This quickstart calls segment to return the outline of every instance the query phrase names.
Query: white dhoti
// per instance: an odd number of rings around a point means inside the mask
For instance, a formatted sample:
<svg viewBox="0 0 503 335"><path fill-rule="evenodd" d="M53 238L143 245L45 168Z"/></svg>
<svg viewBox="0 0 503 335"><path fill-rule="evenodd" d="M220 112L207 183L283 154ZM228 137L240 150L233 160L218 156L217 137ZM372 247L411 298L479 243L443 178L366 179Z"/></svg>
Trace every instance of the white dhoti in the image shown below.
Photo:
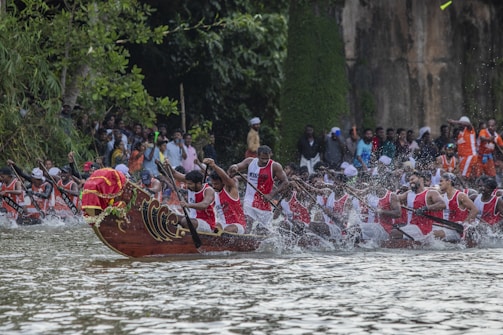
<svg viewBox="0 0 503 335"><path fill-rule="evenodd" d="M314 172L314 165L320 161L320 156L318 153L316 156L310 159L307 159L303 156L301 156L300 163L299 165L302 166L306 166L308 169L309 174L313 174Z"/></svg>

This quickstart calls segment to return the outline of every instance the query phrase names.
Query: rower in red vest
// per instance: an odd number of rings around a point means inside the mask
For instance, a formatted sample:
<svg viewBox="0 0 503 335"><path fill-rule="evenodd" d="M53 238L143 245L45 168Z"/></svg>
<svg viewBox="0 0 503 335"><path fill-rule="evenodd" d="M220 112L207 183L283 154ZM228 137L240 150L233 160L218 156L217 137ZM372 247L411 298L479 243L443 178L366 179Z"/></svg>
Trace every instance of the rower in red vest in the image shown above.
<svg viewBox="0 0 503 335"><path fill-rule="evenodd" d="M213 232L216 227L216 219L214 210L215 200L215 192L213 188L206 183L203 182L204 176L200 171L196 170L191 171L187 174L183 174L177 171L169 165L169 162L166 158L165 163L171 171L175 179L186 183L188 193L188 197L187 201L180 201L180 206L181 206L189 210L189 218L196 229L202 232ZM178 221L183 227L188 228L188 223L185 216L178 215Z"/></svg>
<svg viewBox="0 0 503 335"><path fill-rule="evenodd" d="M474 199L474 203L478 210L479 214L479 218L482 222L486 223L492 227L499 229L503 221L503 198L493 195L493 191L497 188L497 183L494 178L485 177L483 178L481 177L478 182L479 189L479 193Z"/></svg>
<svg viewBox="0 0 503 335"><path fill-rule="evenodd" d="M247 222L250 226L255 220L264 227L268 228L273 215L272 210L271 202L275 194L282 192L288 185L288 179L280 163L271 160L272 152L271 148L266 145L262 145L257 149L258 157L254 158L250 157L246 158L238 164L231 165L228 172L233 175L242 170L247 170L247 184L243 202L245 215L247 216ZM279 184L277 188L273 189L275 179Z"/></svg>
<svg viewBox="0 0 503 335"><path fill-rule="evenodd" d="M457 181L457 177L452 173L444 173L441 178L440 183L440 189L443 194L444 192L444 199L446 206L444 218L450 221L460 223L466 222L468 224L473 223L476 217L478 212L477 208L473 202L468 196L468 195L455 188ZM448 241L453 242L459 241L461 237L459 233L454 230L447 227L433 227L435 237Z"/></svg>
<svg viewBox="0 0 503 335"><path fill-rule="evenodd" d="M309 224L309 229L320 236L334 240L340 240L342 237L342 229L347 219L347 214L352 207L348 194L344 193L344 188L337 186L333 190L327 186L323 181L324 177L322 174L312 174L309 179L310 183L306 183L299 179L295 180L301 184L304 189L311 194L316 195L315 204L321 211L317 211Z"/></svg>
<svg viewBox="0 0 503 335"><path fill-rule="evenodd" d="M422 213L441 218L443 215L443 211L446 207L445 203L439 192L433 189L428 189L424 187L424 176L418 171L413 171L409 178L409 182L410 190L399 195L398 198L400 203L415 211L409 211L407 225L401 228L401 230L412 237L416 240L421 240L431 233L434 221L421 215ZM401 232L393 230L392 235L396 237L404 237Z"/></svg>
<svg viewBox="0 0 503 335"><path fill-rule="evenodd" d="M222 229L227 232L242 234L245 234L246 224L246 220L239 196L238 181L232 178L210 158L204 158L203 163L212 168L213 172L209 175L212 186L215 190L215 206L217 218L217 228Z"/></svg>
<svg viewBox="0 0 503 335"><path fill-rule="evenodd" d="M386 185L387 182L392 182L392 176L388 174L378 178L372 178L370 187L371 193L367 194L365 201L362 205L361 212L363 220L360 224L363 240L384 240L389 239L389 235L393 228L395 218L400 218L401 214L401 207L396 194L385 187L390 185Z"/></svg>
<svg viewBox="0 0 503 335"><path fill-rule="evenodd" d="M7 197L11 199L15 204L22 205L24 202L24 198L23 191L21 183L17 178L12 175L12 170L7 167L3 167L0 171L0 180L1 184L0 193L0 198L3 198L2 206L7 212L7 217L14 220L18 219L19 213L16 209L9 205L9 201Z"/></svg>

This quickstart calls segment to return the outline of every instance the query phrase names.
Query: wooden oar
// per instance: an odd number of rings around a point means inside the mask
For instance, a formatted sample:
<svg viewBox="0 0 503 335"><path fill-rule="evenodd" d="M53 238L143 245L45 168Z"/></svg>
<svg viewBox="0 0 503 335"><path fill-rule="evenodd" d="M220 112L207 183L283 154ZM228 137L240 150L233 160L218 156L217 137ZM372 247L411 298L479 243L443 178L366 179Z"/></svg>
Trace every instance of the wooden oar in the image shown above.
<svg viewBox="0 0 503 335"><path fill-rule="evenodd" d="M12 167L13 172L21 183L26 195L30 198L31 202L36 210L38 211L42 219L44 219L46 215L40 208L40 207L33 197L32 195L32 191L30 190L28 190L23 181L19 175L14 167Z"/></svg>
<svg viewBox="0 0 503 335"><path fill-rule="evenodd" d="M15 210L21 215L24 215L24 208L18 204L11 198L9 196L3 195L4 196L0 196L2 199L4 201L11 207Z"/></svg>
<svg viewBox="0 0 503 335"><path fill-rule="evenodd" d="M275 209L275 210L279 210L278 206L275 204L270 200L266 198L264 193L260 191L257 187L250 182L248 180L243 174L238 171L236 173L250 186L265 200L271 204Z"/></svg>
<svg viewBox="0 0 503 335"><path fill-rule="evenodd" d="M308 197L312 200L315 205L325 213L342 231L346 231L346 227L341 223L339 218L334 215L332 215L328 214L324 211L323 210L328 207L322 205L318 203L316 198L299 182L295 181L296 183L303 192L308 195Z"/></svg>
<svg viewBox="0 0 503 335"><path fill-rule="evenodd" d="M58 190L60 191L62 199L63 199L65 203L70 209L74 215L78 215L79 214L79 210L71 200L66 190L64 190L61 186L61 190L59 187ZM55 187L57 188L57 183L55 179L50 175L46 168L42 163L43 162L39 161L40 166L51 180Z"/></svg>
<svg viewBox="0 0 503 335"><path fill-rule="evenodd" d="M190 218L186 208L182 207L187 223L187 225L191 234L193 242L196 248L197 248L201 247L202 243L199 235ZM161 162L156 162L157 165L160 170L166 177L170 178L171 181L173 185L172 185L178 197L179 201L180 201L184 200L178 189L176 185L176 182L170 168L169 167L167 172Z"/></svg>
<svg viewBox="0 0 503 335"><path fill-rule="evenodd" d="M434 223L431 224L451 229L461 234L464 232L464 226L461 224L437 217L424 213L417 213L415 209L402 205L401 207L409 211L411 211L419 215L437 222L438 223L442 224L443 225L439 225Z"/></svg>
<svg viewBox="0 0 503 335"><path fill-rule="evenodd" d="M375 213L377 213L375 208L374 208L368 204L369 203L355 193L353 191L350 187L346 186L345 187L346 191L357 199L362 203L368 208ZM401 229L398 225L394 224L393 227L395 229L413 241L415 241L415 240L412 236Z"/></svg>

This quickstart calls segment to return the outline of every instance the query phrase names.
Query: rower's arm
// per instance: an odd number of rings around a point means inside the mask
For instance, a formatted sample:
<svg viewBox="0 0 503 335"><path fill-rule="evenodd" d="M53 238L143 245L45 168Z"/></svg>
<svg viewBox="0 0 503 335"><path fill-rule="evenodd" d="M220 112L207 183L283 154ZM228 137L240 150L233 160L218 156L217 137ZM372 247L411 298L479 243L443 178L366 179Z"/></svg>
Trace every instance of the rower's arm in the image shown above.
<svg viewBox="0 0 503 335"><path fill-rule="evenodd" d="M388 216L388 217L397 218L401 217L402 211L401 213L401 208L400 203L398 199L398 197L395 193L391 193L390 198L390 210L378 209L378 213L381 215Z"/></svg>
<svg viewBox="0 0 503 335"><path fill-rule="evenodd" d="M47 199L49 198L53 190L53 186L52 183L46 183L43 192L37 192L33 194L40 198Z"/></svg>
<svg viewBox="0 0 503 335"><path fill-rule="evenodd" d="M469 198L467 194L463 193L459 193L459 200L463 206L465 208L469 211L468 218L467 216L466 221L471 222L473 222L476 218L479 212L473 201Z"/></svg>
<svg viewBox="0 0 503 335"><path fill-rule="evenodd" d="M440 211L445 209L446 205L439 192L435 190L429 190L427 194L427 206L426 206L429 211Z"/></svg>
<svg viewBox="0 0 503 335"><path fill-rule="evenodd" d="M198 203L187 203L185 207L190 208L197 210L204 210L208 208L213 202L215 198L215 194L213 189L211 187L207 187L204 192L204 196L202 201Z"/></svg>
<svg viewBox="0 0 503 335"><path fill-rule="evenodd" d="M249 158L246 158L242 161L240 163L234 164L230 166L228 171L230 175L233 175L248 168L249 165L253 159L252 157L247 157Z"/></svg>

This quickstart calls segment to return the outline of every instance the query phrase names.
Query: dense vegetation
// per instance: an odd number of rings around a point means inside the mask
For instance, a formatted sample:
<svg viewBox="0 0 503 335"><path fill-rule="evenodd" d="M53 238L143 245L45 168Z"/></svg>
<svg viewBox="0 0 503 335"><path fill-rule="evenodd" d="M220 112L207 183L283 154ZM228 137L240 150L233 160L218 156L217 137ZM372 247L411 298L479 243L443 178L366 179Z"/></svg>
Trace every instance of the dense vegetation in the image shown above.
<svg viewBox="0 0 503 335"><path fill-rule="evenodd" d="M282 91L281 102L282 119L281 128L282 139L279 153L282 161L297 161L296 152L296 143L306 124L312 124L320 136L322 131L329 132L332 127L337 126L341 128L342 116L348 113L349 108L347 102L348 86L345 63L343 41L336 20L333 16L335 12L336 1L319 1L315 2L299 1L293 1L290 6L289 17L288 42L288 54L285 65L285 80Z"/></svg>
<svg viewBox="0 0 503 335"><path fill-rule="evenodd" d="M92 137L72 126L86 114L93 120L102 121L107 111L118 112L127 123L139 121L147 126L166 121L170 129L180 127L180 120L175 117L181 107L177 104L179 84L184 84L188 126L199 130L204 125L212 124L222 156L230 161L242 158L248 118L257 115L264 119L263 140L274 145L283 60L286 53L286 1L269 2L265 1L133 1L127 0L99 1L77 0L72 2L33 0L9 1L1 10L0 31L0 135L2 162L9 158L32 167L37 157L50 156L60 164L69 150L77 151L80 161L93 157L94 153L87 150ZM63 103L74 107L73 121L59 116Z"/></svg>

